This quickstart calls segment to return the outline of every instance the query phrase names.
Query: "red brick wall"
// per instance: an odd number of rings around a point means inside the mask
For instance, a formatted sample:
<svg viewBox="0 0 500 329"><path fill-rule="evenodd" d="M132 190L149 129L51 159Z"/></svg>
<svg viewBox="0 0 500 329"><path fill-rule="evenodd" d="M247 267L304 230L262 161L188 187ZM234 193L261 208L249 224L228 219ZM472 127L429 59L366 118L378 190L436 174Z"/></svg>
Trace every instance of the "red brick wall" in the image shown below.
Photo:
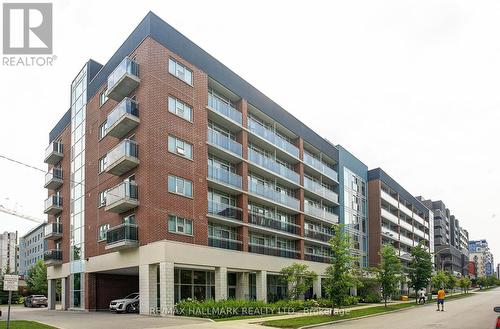
<svg viewBox="0 0 500 329"><path fill-rule="evenodd" d="M381 185L379 180L373 180L368 182L368 206L369 212L368 216L369 222L369 227L368 231L370 235L368 241L369 239L369 266L377 266L380 262L380 257L379 253L381 245L381 208L380 189Z"/></svg>

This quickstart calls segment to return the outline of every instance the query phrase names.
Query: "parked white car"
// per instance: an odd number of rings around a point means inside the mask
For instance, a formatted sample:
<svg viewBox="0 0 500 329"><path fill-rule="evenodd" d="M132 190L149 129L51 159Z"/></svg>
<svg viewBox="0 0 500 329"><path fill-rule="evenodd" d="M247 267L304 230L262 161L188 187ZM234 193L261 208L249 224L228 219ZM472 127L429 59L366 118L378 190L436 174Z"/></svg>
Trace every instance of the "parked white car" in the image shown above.
<svg viewBox="0 0 500 329"><path fill-rule="evenodd" d="M122 312L126 313L139 312L139 293L133 293L129 295L122 299L112 300L110 303L109 307L110 311L114 311L118 313Z"/></svg>

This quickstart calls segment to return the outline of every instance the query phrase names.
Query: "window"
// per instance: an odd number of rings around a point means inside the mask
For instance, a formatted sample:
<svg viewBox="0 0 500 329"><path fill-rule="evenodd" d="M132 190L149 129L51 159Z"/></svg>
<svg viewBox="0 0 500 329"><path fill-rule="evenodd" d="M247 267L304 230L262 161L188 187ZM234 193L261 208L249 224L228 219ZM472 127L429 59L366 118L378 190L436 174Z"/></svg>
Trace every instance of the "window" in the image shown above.
<svg viewBox="0 0 500 329"><path fill-rule="evenodd" d="M168 191L172 193L180 194L188 197L192 197L192 182L188 180L178 177L169 175L168 178Z"/></svg>
<svg viewBox="0 0 500 329"><path fill-rule="evenodd" d="M107 236L107 232L110 228L110 224L103 224L105 225L100 225L98 231L98 241L100 241L105 240Z"/></svg>
<svg viewBox="0 0 500 329"><path fill-rule="evenodd" d="M103 157L99 159L98 166L98 173L102 173L106 168L107 162L107 157L105 154Z"/></svg>
<svg viewBox="0 0 500 329"><path fill-rule="evenodd" d="M107 190L99 192L98 199L98 207L101 207L106 205L106 200Z"/></svg>
<svg viewBox="0 0 500 329"><path fill-rule="evenodd" d="M99 101L99 107L100 107L108 100L107 93L107 89L103 90L100 94Z"/></svg>
<svg viewBox="0 0 500 329"><path fill-rule="evenodd" d="M192 220L179 217L174 215L170 215L168 221L168 231L172 233L180 233L190 235L194 234L193 233Z"/></svg>
<svg viewBox="0 0 500 329"><path fill-rule="evenodd" d="M171 152L187 158L192 159L192 145L180 139L173 136L168 136L168 148L169 152Z"/></svg>
<svg viewBox="0 0 500 329"><path fill-rule="evenodd" d="M168 101L168 111L186 120L191 122L192 120L192 108L183 102L171 96L169 96Z"/></svg>
<svg viewBox="0 0 500 329"><path fill-rule="evenodd" d="M100 125L99 130L99 139L101 139L105 137L107 128L107 120L105 121Z"/></svg>
<svg viewBox="0 0 500 329"><path fill-rule="evenodd" d="M170 58L169 59L168 68L170 73L178 78L182 80L190 85L192 85L192 72L188 68L176 61Z"/></svg>

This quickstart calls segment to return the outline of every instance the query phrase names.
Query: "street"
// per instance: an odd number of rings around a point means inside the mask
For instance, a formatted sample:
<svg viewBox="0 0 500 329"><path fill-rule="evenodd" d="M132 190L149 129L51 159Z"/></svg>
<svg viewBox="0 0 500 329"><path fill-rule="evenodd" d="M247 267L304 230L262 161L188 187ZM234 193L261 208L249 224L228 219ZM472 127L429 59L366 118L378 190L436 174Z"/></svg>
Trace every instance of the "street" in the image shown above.
<svg viewBox="0 0 500 329"><path fill-rule="evenodd" d="M414 329L425 328L454 329L489 329L494 328L496 319L499 314L493 312L493 306L500 306L500 288L492 290L478 293L474 296L462 299L452 300L445 303L445 312L436 312L436 304L432 303L427 306L359 320L356 320L319 327L325 329L329 328L342 329L346 328L367 329L395 329L410 328Z"/></svg>

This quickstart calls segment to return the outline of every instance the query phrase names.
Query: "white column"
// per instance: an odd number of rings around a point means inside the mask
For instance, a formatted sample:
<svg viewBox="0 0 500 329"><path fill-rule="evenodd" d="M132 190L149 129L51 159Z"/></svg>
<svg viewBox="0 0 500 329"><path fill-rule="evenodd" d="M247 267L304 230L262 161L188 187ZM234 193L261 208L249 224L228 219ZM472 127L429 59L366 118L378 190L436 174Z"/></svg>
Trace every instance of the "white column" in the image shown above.
<svg viewBox="0 0 500 329"><path fill-rule="evenodd" d="M236 299L243 299L248 300L250 295L249 286L249 273L245 272L239 272L241 273L237 273L236 282L237 283L236 288Z"/></svg>
<svg viewBox="0 0 500 329"><path fill-rule="evenodd" d="M217 267L215 270L215 300L222 300L227 299L227 268L223 267Z"/></svg>
<svg viewBox="0 0 500 329"><path fill-rule="evenodd" d="M156 291L157 287L156 276L157 264L147 264L145 265L139 265L139 283L140 305L140 313L146 315L154 314L157 312L156 297Z"/></svg>
<svg viewBox="0 0 500 329"><path fill-rule="evenodd" d="M174 301L174 263L170 262L161 262L159 266L160 266L160 313L162 316L169 315L173 315Z"/></svg>
<svg viewBox="0 0 500 329"><path fill-rule="evenodd" d="M321 277L317 277L316 280L313 281L313 295L316 295L316 298L322 298L321 287Z"/></svg>
<svg viewBox="0 0 500 329"><path fill-rule="evenodd" d="M48 282L48 297L47 295L48 301L48 309L53 310L55 309L56 301L56 280L54 279L49 279Z"/></svg>
<svg viewBox="0 0 500 329"><path fill-rule="evenodd" d="M61 310L65 310L67 309L66 300L66 277L62 277L64 278L61 278Z"/></svg>
<svg viewBox="0 0 500 329"><path fill-rule="evenodd" d="M256 299L262 301L267 302L267 271L261 270L263 271L258 271L256 274Z"/></svg>

